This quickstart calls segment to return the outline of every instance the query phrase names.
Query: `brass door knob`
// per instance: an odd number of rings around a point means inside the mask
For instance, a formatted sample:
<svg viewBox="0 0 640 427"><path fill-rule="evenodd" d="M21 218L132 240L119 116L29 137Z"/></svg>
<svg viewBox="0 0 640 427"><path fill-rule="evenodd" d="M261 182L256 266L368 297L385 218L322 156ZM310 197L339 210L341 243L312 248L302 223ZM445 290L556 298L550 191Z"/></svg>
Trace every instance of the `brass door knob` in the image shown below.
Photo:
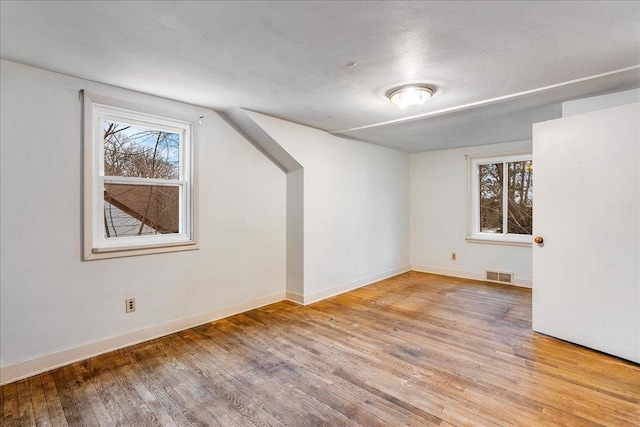
<svg viewBox="0 0 640 427"><path fill-rule="evenodd" d="M534 238L534 242L538 244L540 244L544 242L544 240L541 236L537 236Z"/></svg>

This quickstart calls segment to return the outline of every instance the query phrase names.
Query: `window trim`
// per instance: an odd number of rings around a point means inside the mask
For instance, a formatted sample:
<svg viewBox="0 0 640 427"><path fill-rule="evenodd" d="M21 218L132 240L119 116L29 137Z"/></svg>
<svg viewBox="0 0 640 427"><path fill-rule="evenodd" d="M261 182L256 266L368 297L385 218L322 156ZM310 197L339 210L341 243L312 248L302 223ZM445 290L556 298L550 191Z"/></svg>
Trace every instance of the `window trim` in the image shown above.
<svg viewBox="0 0 640 427"><path fill-rule="evenodd" d="M198 238L197 167L195 122L199 116L157 109L81 91L83 103L83 157L84 161L83 198L83 257L85 261L91 260L191 250L199 249ZM124 120L155 129L181 132L180 161L180 175L177 180L153 179L129 177L104 177L104 157L101 127L105 119L117 121ZM131 183L135 181L149 185L165 185L178 186L182 203L180 210L180 229L178 234L120 237L114 240L107 240L103 235L104 199L102 195L105 183Z"/></svg>
<svg viewBox="0 0 640 427"><path fill-rule="evenodd" d="M496 235L487 233L481 233L479 230L479 188L478 165L490 163L532 160L532 150L520 150L487 154L467 155L467 169L468 177L467 181L468 185L467 204L467 235L464 239L470 243L475 243L530 247L532 246L532 235L509 234L509 233ZM506 205L506 198L503 198L503 206ZM507 183L505 180L504 184L506 187ZM505 219L507 210L505 210Z"/></svg>

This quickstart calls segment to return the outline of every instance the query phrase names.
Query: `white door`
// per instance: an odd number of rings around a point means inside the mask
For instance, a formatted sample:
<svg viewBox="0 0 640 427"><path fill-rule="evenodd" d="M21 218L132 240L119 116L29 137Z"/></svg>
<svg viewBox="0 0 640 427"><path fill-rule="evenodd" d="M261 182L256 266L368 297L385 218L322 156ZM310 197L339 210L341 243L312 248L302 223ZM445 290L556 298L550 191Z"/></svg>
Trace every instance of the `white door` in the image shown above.
<svg viewBox="0 0 640 427"><path fill-rule="evenodd" d="M639 209L640 187L640 103L635 103L536 124L533 128L534 202L534 236L543 237L543 243L533 245L533 330L640 363L640 213Z"/></svg>

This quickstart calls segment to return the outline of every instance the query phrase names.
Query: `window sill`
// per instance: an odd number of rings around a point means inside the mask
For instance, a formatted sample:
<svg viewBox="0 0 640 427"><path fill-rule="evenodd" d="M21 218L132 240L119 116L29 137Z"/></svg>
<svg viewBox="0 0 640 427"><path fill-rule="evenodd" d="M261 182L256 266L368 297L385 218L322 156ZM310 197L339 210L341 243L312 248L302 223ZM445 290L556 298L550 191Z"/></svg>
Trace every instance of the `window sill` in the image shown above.
<svg viewBox="0 0 640 427"><path fill-rule="evenodd" d="M505 240L494 239L474 238L470 237L466 237L465 240L469 243L485 244L498 245L509 246L528 247L532 247L532 242L525 242Z"/></svg>
<svg viewBox="0 0 640 427"><path fill-rule="evenodd" d="M84 257L85 261L113 258L136 256L163 253L176 252L183 251L198 250L200 245L195 241L190 241L186 242L166 243L124 247L92 248Z"/></svg>

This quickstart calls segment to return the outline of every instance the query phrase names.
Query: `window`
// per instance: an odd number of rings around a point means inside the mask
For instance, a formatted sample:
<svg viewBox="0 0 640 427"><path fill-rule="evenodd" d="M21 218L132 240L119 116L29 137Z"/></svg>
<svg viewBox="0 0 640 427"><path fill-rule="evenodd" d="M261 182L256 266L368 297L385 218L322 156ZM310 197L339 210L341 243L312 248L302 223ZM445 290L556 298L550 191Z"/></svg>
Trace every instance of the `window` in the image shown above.
<svg viewBox="0 0 640 427"><path fill-rule="evenodd" d="M84 254L86 260L192 249L196 249L194 214L194 192L192 122L153 114L139 107L131 108L123 103L84 93L85 163L84 201L85 205L85 245Z"/></svg>
<svg viewBox="0 0 640 427"><path fill-rule="evenodd" d="M473 242L500 243L522 245L527 245L531 243L533 220L533 168L532 157L530 153L478 158L469 158L470 184L470 213L469 230L467 240Z"/></svg>

